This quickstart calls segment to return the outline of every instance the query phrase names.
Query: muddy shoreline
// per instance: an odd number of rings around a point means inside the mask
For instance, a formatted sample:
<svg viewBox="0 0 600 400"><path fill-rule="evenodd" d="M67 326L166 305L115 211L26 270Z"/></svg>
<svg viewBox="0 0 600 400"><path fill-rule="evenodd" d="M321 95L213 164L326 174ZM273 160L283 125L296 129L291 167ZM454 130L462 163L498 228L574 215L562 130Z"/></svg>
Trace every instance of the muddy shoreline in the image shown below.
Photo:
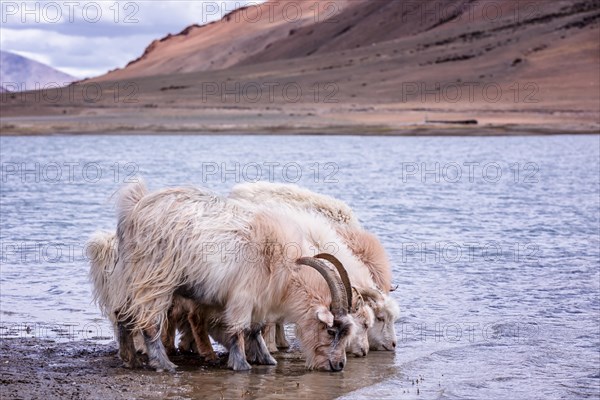
<svg viewBox="0 0 600 400"><path fill-rule="evenodd" d="M342 373L328 373L305 371L303 358L297 348L292 348L289 352L273 354L278 361L278 366L254 366L250 372L234 372L226 368L226 354L220 353L219 363L211 364L194 355L177 355L171 358L178 366L177 374L158 373L149 369L129 370L122 367L115 343L101 344L91 341L80 341L60 342L30 338L2 338L0 342L0 398L5 399L31 399L35 398L52 399L214 399L295 398L326 399L335 398L392 377L399 372L394 366L394 354L387 352L371 352L367 358L349 359L348 366Z"/></svg>

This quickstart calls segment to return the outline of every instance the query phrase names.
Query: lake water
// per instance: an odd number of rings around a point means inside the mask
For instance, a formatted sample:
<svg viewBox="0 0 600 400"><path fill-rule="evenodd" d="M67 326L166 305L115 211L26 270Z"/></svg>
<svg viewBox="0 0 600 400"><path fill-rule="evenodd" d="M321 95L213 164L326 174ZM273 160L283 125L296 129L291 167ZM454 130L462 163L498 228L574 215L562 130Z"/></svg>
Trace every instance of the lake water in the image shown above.
<svg viewBox="0 0 600 400"><path fill-rule="evenodd" d="M600 215L600 140L598 136L576 136L493 138L374 138L349 137L87 136L83 137L1 137L2 180L1 193L1 336L52 338L58 340L86 339L104 341L112 339L112 331L91 300L84 249L85 241L95 229L114 230L116 221L110 195L133 175L143 176L151 189L186 184L206 186L224 194L236 183L259 179L297 183L349 202L365 226L380 237L391 257L397 290L393 293L403 312L397 325L398 347L395 355L371 353L366 359L350 359L343 379L370 385L355 391L360 385L338 387L329 393L355 399L389 398L508 399L600 398ZM317 381L342 378L298 371L297 375ZM309 391L306 398L328 396ZM231 372L227 379L246 380Z"/></svg>

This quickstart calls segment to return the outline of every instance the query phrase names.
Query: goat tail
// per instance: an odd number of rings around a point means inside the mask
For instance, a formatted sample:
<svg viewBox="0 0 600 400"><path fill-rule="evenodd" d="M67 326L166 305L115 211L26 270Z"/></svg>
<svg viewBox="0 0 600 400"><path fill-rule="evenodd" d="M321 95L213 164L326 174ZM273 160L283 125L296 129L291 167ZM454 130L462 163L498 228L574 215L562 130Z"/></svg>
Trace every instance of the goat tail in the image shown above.
<svg viewBox="0 0 600 400"><path fill-rule="evenodd" d="M116 203L117 214L119 223L131 215L134 209L139 202L148 192L145 182L140 178L137 178L137 181L125 185L118 191Z"/></svg>

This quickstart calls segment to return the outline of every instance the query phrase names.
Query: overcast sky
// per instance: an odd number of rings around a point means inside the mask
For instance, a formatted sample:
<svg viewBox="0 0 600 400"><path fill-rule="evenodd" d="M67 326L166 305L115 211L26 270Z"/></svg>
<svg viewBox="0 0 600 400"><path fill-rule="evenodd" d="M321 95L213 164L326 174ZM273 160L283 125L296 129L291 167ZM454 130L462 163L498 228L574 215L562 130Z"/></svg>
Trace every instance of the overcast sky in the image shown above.
<svg viewBox="0 0 600 400"><path fill-rule="evenodd" d="M93 1L81 0L38 1L0 0L0 50L16 53L46 64L79 78L96 76L118 67L123 67L130 61L140 56L152 40L164 37L168 33L178 33L188 25L208 23L241 6L260 3L265 0L182 0L156 1L100 0Z"/></svg>

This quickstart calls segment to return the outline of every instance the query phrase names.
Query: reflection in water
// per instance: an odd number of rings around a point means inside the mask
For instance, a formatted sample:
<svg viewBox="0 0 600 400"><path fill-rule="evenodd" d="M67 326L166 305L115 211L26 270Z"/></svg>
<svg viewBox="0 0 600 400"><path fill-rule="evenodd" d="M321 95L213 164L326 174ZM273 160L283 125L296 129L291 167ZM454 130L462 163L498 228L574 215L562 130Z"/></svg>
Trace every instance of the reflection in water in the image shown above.
<svg viewBox="0 0 600 400"><path fill-rule="evenodd" d="M368 357L350 360L342 373L326 373L306 370L304 361L298 352L278 353L275 356L278 362L278 366L253 366L252 370L247 372L235 372L225 369L204 367L200 369L196 366L183 366L179 368L178 383L195 389L185 395L193 399L219 398L268 399L295 398L318 399L331 399L365 386L369 386L387 379L393 378L399 371L394 366L394 353L388 352L371 352ZM176 358L176 363L181 361Z"/></svg>

